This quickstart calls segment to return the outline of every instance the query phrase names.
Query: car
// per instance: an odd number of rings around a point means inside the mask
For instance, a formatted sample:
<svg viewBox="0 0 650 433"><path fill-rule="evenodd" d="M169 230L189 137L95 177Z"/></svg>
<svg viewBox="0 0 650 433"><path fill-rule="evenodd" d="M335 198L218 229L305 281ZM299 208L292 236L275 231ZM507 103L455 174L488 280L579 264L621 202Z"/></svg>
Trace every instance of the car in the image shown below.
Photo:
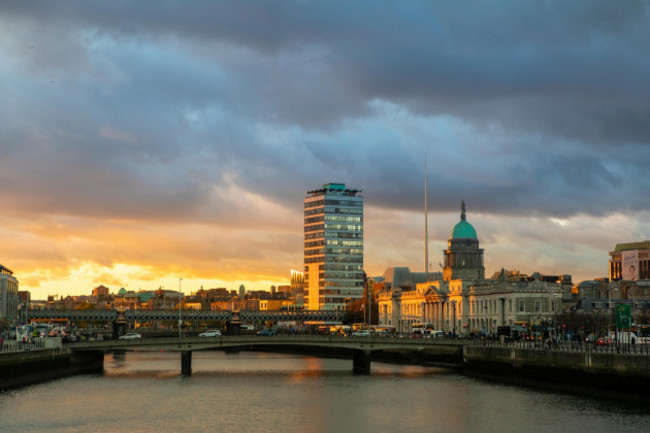
<svg viewBox="0 0 650 433"><path fill-rule="evenodd" d="M356 331L351 334L352 337L371 337L372 335L372 333L368 330L358 330L360 331Z"/></svg>
<svg viewBox="0 0 650 433"><path fill-rule="evenodd" d="M272 336L277 335L277 333L274 329L270 328L266 328L264 329L263 329L257 333L257 336Z"/></svg>
<svg viewBox="0 0 650 433"><path fill-rule="evenodd" d="M215 337L220 336L222 335L220 331L218 330L209 330L199 334L199 337Z"/></svg>
<svg viewBox="0 0 650 433"><path fill-rule="evenodd" d="M607 346L610 344L610 340L606 337L600 337L594 340L594 345L597 346Z"/></svg>
<svg viewBox="0 0 650 433"><path fill-rule="evenodd" d="M141 338L141 334L135 332L131 332L129 333L128 333L119 337L120 340L132 340L139 339Z"/></svg>

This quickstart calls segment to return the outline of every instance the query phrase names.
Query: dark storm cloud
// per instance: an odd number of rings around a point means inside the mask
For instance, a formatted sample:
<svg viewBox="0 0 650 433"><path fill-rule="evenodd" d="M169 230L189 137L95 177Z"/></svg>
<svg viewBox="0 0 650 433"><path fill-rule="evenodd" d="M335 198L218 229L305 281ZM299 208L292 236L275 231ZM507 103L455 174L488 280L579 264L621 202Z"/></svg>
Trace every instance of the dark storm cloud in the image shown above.
<svg viewBox="0 0 650 433"><path fill-rule="evenodd" d="M429 158L429 191L439 210L456 210L461 197L485 212L567 215L583 212L600 215L615 209L647 209L648 204L639 198L650 186L644 172L650 159L650 84L650 15L647 1L508 2L502 1L443 2L181 2L171 1L55 2L5 2L0 22L6 37L0 48L7 57L0 86L13 104L1 106L0 151L3 189L39 206L84 213L116 212L126 218L206 214L216 190L223 192L231 182L290 206L298 206L305 191L332 180L363 189L369 203L393 208L420 208L423 194L423 153Z"/></svg>

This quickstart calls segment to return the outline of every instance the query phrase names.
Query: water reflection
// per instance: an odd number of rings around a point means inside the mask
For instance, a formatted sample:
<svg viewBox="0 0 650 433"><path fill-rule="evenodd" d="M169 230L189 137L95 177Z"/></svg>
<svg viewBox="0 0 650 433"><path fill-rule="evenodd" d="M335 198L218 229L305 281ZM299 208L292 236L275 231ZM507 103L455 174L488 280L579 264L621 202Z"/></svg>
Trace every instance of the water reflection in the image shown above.
<svg viewBox="0 0 650 433"><path fill-rule="evenodd" d="M3 433L24 432L96 432L137 431L141 433L172 431L205 432L223 431L252 432L280 431L284 433L305 432L321 433L338 432L373 433L382 432L528 432L568 431L596 433L650 431L650 417L646 413L620 410L622 405L601 403L577 397L494 384L464 377L439 369L374 363L371 376L352 376L352 360L324 359L301 356L246 352L227 354L207 351L193 353L193 376L183 377L180 373L180 354L169 352L134 352L106 354L104 375L74 377L0 394L0 423Z"/></svg>

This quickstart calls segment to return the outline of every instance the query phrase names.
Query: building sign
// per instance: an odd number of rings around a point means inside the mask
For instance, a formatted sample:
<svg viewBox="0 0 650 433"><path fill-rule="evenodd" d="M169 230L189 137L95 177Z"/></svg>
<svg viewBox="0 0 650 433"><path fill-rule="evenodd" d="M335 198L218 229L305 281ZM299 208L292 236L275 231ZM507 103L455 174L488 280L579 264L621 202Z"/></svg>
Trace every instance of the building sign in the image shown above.
<svg viewBox="0 0 650 433"><path fill-rule="evenodd" d="M631 304L618 304L616 307L616 325L618 330L629 329L631 325Z"/></svg>
<svg viewBox="0 0 650 433"><path fill-rule="evenodd" d="M622 280L634 280L638 279L639 269L638 250L632 251L622 251Z"/></svg>

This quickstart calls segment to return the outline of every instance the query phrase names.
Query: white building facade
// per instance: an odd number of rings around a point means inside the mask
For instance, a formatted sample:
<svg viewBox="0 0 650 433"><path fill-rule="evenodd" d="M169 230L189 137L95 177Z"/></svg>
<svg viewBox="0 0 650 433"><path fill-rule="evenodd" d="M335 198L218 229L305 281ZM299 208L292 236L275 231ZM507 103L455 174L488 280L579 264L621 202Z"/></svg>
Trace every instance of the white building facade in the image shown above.
<svg viewBox="0 0 650 433"><path fill-rule="evenodd" d="M508 273L504 270L489 279L484 279L483 250L479 248L478 238L474 229L466 220L465 207L463 202L460 222L453 228L449 241L449 248L444 251L445 264L442 276L410 287L387 284L378 297L380 325L395 327L398 332L409 333L415 324L431 324L435 330L461 335L478 334L496 334L498 326L513 325L527 326L544 323L553 323L561 309L563 297L571 297L571 276L552 277L534 274L530 277L516 273Z"/></svg>

